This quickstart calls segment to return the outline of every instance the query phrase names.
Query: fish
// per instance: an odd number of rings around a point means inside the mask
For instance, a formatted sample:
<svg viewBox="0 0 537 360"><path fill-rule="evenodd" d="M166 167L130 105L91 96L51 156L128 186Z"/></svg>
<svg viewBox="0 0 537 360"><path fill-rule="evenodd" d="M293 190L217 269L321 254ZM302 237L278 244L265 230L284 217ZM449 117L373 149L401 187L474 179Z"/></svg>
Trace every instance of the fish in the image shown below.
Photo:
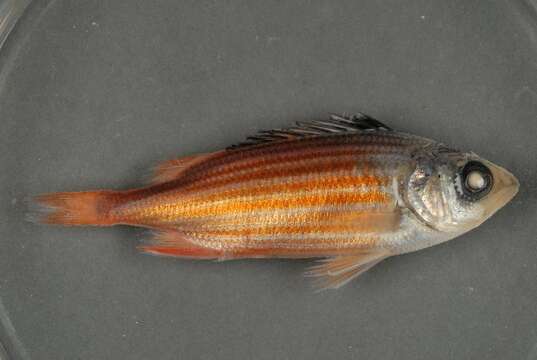
<svg viewBox="0 0 537 360"><path fill-rule="evenodd" d="M263 131L223 150L165 161L156 167L149 184L133 189L49 193L36 196L30 219L39 223L72 226L102 226L127 225L152 229L152 237L137 247L143 253L187 259L226 260L253 258L315 258L316 262L306 270L305 275L312 278L316 289L337 289L388 257L416 251L453 239L477 227L510 201L518 193L519 181L509 171L471 152L461 151L430 139L394 130L380 121L361 113L351 115L331 114L327 119L298 122L294 126Z"/></svg>

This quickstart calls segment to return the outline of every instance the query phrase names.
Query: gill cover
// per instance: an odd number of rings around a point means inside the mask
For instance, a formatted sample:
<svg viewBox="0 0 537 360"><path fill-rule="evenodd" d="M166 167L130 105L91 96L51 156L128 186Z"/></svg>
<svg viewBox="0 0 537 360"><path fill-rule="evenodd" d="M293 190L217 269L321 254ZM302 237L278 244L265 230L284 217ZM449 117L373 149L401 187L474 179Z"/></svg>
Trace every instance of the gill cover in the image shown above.
<svg viewBox="0 0 537 360"><path fill-rule="evenodd" d="M439 171L439 164L435 164L434 157L423 155L416 158L416 165L415 169L409 176L405 191L406 196L405 201L407 206L415 215L420 220L428 226L436 230L443 230L439 228L444 221L450 210L445 196L442 190L446 181Z"/></svg>

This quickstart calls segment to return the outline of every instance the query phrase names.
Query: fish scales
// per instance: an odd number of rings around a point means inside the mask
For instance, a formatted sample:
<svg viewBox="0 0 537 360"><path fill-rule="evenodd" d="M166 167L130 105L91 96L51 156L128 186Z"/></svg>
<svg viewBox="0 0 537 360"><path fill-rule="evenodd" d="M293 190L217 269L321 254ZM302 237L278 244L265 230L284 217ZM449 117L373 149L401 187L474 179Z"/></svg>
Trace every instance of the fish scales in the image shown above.
<svg viewBox="0 0 537 360"><path fill-rule="evenodd" d="M182 230L192 227L189 220L202 217L205 221L195 222L196 230L186 231L199 244L212 247L240 248L265 247L276 245L293 247L318 244L322 245L333 243L334 247L370 245L372 236L362 236L380 231L379 222L362 217L354 224L338 220L347 209L352 208L351 214L356 217L359 211L393 211L395 200L391 185L393 177L401 163L406 159L402 155L411 143L404 137L369 135L360 135L350 136L344 141L336 142L321 138L297 143L282 150L273 143L237 156L231 155L211 161L194 169L172 192L155 195L143 200L144 205L132 209L124 207L117 213L120 218L128 218L127 222L147 223L156 226L160 220L170 226L179 225ZM192 178L203 179L204 191L193 192L192 185L200 186ZM318 224L319 218L331 218L331 223L327 225ZM392 222L384 231L393 231L396 224ZM340 237L347 237L348 241L341 243Z"/></svg>

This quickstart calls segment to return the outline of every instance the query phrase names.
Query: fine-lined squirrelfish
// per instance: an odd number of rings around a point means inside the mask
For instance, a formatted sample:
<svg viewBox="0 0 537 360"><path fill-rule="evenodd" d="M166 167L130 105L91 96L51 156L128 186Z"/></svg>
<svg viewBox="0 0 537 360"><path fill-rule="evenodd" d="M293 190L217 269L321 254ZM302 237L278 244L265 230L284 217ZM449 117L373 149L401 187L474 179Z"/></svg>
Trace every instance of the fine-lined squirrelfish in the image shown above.
<svg viewBox="0 0 537 360"><path fill-rule="evenodd" d="M122 191L106 190L44 194L34 198L37 205L31 216L34 220L49 224L109 226L123 224L154 229L154 239L138 247L142 251L151 254L193 259L290 258L323 258L305 273L314 277L319 288L338 288L387 257L414 251L450 240L478 226L513 198L520 187L517 179L506 170L470 152L462 152L432 140L396 131L364 114L352 116L333 115L322 121L299 122L293 127L260 132L245 142L217 152L186 157L165 162L156 167L152 183L145 187Z"/></svg>

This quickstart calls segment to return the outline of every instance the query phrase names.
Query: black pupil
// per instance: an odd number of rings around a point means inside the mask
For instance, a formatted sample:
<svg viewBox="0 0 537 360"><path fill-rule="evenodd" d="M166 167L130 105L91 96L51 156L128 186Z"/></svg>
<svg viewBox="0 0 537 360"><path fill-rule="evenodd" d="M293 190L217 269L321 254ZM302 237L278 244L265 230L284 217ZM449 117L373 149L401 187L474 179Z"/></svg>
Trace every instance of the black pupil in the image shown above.
<svg viewBox="0 0 537 360"><path fill-rule="evenodd" d="M464 193L468 196L473 199L477 199L483 197L489 192L492 187L493 180L491 171L486 166L479 162L475 161L470 161L463 167L461 171L461 175L463 186ZM478 186L469 181L471 176L475 178L475 176L482 176L483 183Z"/></svg>

